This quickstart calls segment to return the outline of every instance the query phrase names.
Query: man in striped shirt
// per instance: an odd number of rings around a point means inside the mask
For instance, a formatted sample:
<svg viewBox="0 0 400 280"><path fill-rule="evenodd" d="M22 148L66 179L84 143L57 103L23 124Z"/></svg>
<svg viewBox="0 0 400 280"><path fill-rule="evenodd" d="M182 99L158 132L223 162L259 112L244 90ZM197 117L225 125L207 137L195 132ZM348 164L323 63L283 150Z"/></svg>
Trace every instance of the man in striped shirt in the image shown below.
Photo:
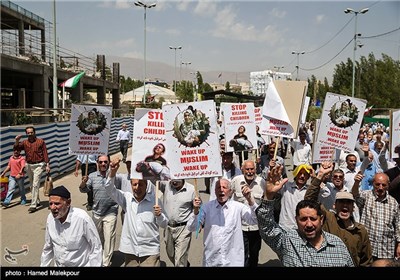
<svg viewBox="0 0 400 280"><path fill-rule="evenodd" d="M50 173L50 165L46 145L43 139L36 137L36 132L34 126L29 126L25 128L28 139L24 140L20 142L22 135L17 135L15 138L15 147L25 151L26 165L26 169L31 185L31 191L32 197L30 206L28 210L29 213L33 213L41 206L40 201L39 192L41 175L45 169L46 173Z"/></svg>

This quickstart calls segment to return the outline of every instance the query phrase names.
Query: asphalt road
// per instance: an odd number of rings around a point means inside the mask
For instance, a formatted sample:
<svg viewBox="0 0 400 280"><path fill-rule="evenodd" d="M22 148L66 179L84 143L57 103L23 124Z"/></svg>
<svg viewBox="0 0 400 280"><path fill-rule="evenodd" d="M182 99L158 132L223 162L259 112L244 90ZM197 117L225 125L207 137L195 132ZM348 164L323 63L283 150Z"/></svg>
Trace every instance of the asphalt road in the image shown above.
<svg viewBox="0 0 400 280"><path fill-rule="evenodd" d="M40 188L40 196L42 207L37 211L33 213L28 213L28 204L24 206L19 205L19 197L14 197L11 207L0 210L1 236L1 252L3 255L1 259L1 267L23 267L36 267L40 265L40 258L42 249L44 244L45 226L46 218L49 213L48 206L48 198L43 195L43 187ZM54 180L54 186L63 185L68 188L71 193L72 201L72 205L86 210L86 194L80 193L78 187L80 183L81 175L76 178L72 172ZM202 231L198 237L194 233L189 254L189 261L192 267L201 267L203 250L202 239ZM262 247L260 253L259 266L268 267L279 267L280 263L275 253L262 241ZM118 251L121 229L121 220L118 219L116 248L114 253L112 267L119 267L123 265L123 255ZM165 267L172 267L172 264L166 255L162 229L160 230L161 242L161 265ZM205 193L204 179L197 179L199 193L204 201L208 201L209 195ZM126 173L126 166L122 164L119 171L122 173ZM27 193L27 199L30 200L30 193ZM9 251L16 252L16 254L8 254ZM120 155L114 154L112 158ZM188 180L193 184L194 180Z"/></svg>

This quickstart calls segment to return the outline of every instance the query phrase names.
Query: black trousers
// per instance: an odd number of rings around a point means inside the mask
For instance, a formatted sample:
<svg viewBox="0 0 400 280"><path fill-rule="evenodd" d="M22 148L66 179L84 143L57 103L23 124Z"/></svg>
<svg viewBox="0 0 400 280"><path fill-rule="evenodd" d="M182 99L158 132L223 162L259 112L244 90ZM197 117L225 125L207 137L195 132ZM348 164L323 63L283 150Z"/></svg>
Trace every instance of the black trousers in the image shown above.
<svg viewBox="0 0 400 280"><path fill-rule="evenodd" d="M97 164L95 163L89 163L88 166L88 171L87 175L88 175L93 172L97 171ZM93 206L93 192L92 190L87 193L87 203L89 206ZM81 172L82 176L84 176L86 172L86 163L82 163L81 166Z"/></svg>
<svg viewBox="0 0 400 280"><path fill-rule="evenodd" d="M128 147L129 141L127 140L120 140L120 151L123 157L123 161L125 162L127 157Z"/></svg>
<svg viewBox="0 0 400 280"><path fill-rule="evenodd" d="M258 230L254 231L242 231L243 233L244 244L245 254L245 267L257 267L258 265L259 256L259 252L261 248L261 244L262 240L260 234Z"/></svg>

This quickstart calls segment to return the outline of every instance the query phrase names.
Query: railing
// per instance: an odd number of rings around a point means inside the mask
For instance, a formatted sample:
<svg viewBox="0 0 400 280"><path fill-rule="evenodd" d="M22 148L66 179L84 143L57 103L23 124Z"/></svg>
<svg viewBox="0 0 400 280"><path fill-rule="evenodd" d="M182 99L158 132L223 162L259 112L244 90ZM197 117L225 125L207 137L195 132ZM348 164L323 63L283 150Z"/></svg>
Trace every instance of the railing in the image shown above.
<svg viewBox="0 0 400 280"><path fill-rule="evenodd" d="M56 109L50 108L37 108L18 109L1 109L1 127L9 126L13 126L33 124L55 123L60 122L66 122L70 120L71 112L71 108L60 108ZM130 116L134 115L135 108L124 108L120 109L112 109L112 116L113 118Z"/></svg>
<svg viewBox="0 0 400 280"><path fill-rule="evenodd" d="M0 50L2 54L13 56L24 60L28 60L37 63L45 64L51 66L53 65L53 53L54 45L52 39L52 35L53 24L15 4L8 1L1 1L1 6L7 7L38 22L44 24L45 28L45 43L42 42L40 30L24 30L24 40L23 45L19 43L18 31L9 26L9 29L2 27L1 34ZM96 57L87 56L59 46L57 46L57 59L56 63L58 68L76 73L77 72L85 71L87 76L98 77L99 79L100 71L98 73ZM107 70L106 73L111 73L107 75L106 80L112 81L112 71L113 69L112 65L106 65ZM25 55L19 54L22 49ZM44 45L44 52L43 54L42 45ZM1 26L5 26L4 21Z"/></svg>

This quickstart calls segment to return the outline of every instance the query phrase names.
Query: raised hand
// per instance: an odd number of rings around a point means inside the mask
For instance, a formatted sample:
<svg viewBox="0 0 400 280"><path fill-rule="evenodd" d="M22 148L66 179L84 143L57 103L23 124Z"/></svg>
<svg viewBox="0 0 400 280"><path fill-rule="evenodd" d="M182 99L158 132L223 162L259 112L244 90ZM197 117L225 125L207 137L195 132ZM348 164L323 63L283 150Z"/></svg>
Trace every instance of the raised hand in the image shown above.
<svg viewBox="0 0 400 280"><path fill-rule="evenodd" d="M288 180L288 178L284 178L283 180L282 176L283 166L279 165L270 170L268 173L266 183L266 189L264 194L264 198L270 200L274 198L275 193L277 193L283 186Z"/></svg>

